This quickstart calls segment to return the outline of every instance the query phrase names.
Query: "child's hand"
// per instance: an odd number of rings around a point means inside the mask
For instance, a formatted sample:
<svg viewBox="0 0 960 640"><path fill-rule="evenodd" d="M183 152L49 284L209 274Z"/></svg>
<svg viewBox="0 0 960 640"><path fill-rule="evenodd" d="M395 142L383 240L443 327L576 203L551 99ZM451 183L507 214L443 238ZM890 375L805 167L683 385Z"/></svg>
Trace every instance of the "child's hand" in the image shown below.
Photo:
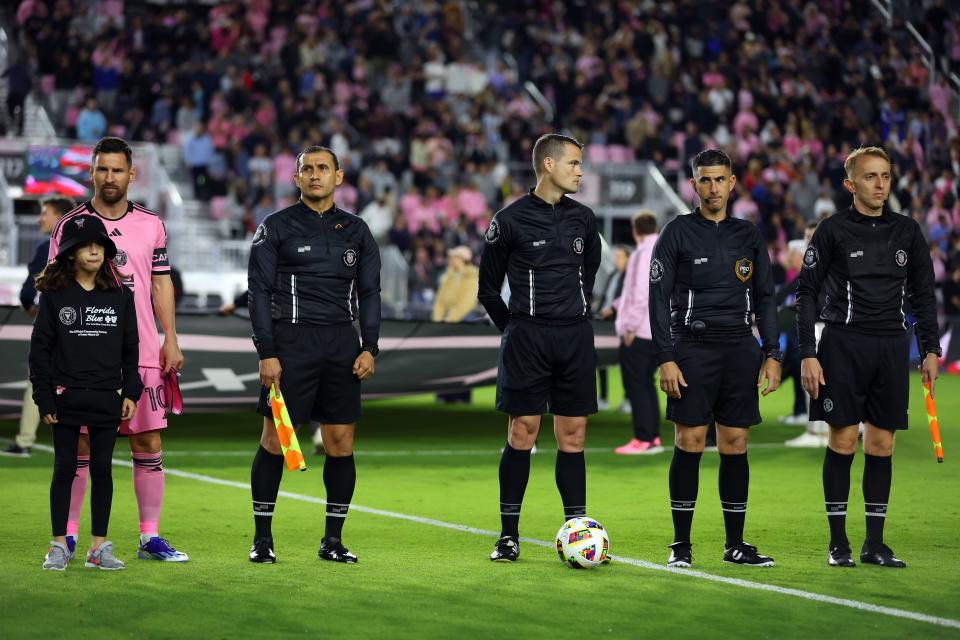
<svg viewBox="0 0 960 640"><path fill-rule="evenodd" d="M42 420L45 424L50 425L56 424L58 422L57 417L55 413L50 413L52 414L47 414L42 417Z"/></svg>
<svg viewBox="0 0 960 640"><path fill-rule="evenodd" d="M123 398L121 419L124 421L131 420L135 413L137 408L136 403L132 400L128 398Z"/></svg>

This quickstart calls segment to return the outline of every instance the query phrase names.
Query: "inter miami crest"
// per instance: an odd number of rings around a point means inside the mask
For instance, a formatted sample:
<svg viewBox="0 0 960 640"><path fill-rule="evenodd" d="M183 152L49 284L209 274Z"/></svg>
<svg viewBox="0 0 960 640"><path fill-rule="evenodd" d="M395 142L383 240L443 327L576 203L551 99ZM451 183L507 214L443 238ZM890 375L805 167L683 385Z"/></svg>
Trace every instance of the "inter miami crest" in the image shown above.
<svg viewBox="0 0 960 640"><path fill-rule="evenodd" d="M662 278L663 274L663 266L660 260L655 258L651 261L650 272L650 282L655 283L659 282Z"/></svg>
<svg viewBox="0 0 960 640"><path fill-rule="evenodd" d="M347 267L351 267L355 265L357 261L357 255L354 249L349 249L343 253L343 262Z"/></svg>
<svg viewBox="0 0 960 640"><path fill-rule="evenodd" d="M65 307L60 310L59 314L59 318L62 323L67 326L72 325L76 321L77 317L77 313L75 309L71 307Z"/></svg>
<svg viewBox="0 0 960 640"><path fill-rule="evenodd" d="M116 251L116 254L112 261L115 267L120 268L124 267L127 264L128 258L127 254L121 249L118 247Z"/></svg>
<svg viewBox="0 0 960 640"><path fill-rule="evenodd" d="M745 258L744 258L739 260L735 264L735 271L736 275L741 282L745 282L752 276L753 270L753 262Z"/></svg>
<svg viewBox="0 0 960 640"><path fill-rule="evenodd" d="M576 237L573 241L572 247L574 252L579 255L583 253L584 249L584 240L580 237Z"/></svg>
<svg viewBox="0 0 960 640"><path fill-rule="evenodd" d="M906 266L908 259L907 252L901 249L895 253L895 261L898 267L902 267Z"/></svg>
<svg viewBox="0 0 960 640"><path fill-rule="evenodd" d="M500 233L499 225L498 221L495 219L491 221L489 226L485 234L485 240L488 244L492 244L496 243L499 239Z"/></svg>

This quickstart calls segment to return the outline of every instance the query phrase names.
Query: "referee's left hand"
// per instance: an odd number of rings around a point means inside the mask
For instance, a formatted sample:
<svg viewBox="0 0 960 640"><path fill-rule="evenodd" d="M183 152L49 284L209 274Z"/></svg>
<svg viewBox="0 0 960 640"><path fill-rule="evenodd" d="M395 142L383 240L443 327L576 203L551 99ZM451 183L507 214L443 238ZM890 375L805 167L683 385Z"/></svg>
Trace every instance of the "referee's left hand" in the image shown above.
<svg viewBox="0 0 960 640"><path fill-rule="evenodd" d="M938 373L939 357L933 353L928 353L921 364L921 378L923 384L930 383L930 396L934 398L934 387L935 381L938 377Z"/></svg>
<svg viewBox="0 0 960 640"><path fill-rule="evenodd" d="M369 351L362 351L353 364L352 372L362 381L373 375L375 371L374 358Z"/></svg>
<svg viewBox="0 0 960 640"><path fill-rule="evenodd" d="M761 369L757 385L760 389L766 380L767 386L761 391L761 395L765 396L779 388L781 380L781 364L775 358L766 358L764 363Z"/></svg>

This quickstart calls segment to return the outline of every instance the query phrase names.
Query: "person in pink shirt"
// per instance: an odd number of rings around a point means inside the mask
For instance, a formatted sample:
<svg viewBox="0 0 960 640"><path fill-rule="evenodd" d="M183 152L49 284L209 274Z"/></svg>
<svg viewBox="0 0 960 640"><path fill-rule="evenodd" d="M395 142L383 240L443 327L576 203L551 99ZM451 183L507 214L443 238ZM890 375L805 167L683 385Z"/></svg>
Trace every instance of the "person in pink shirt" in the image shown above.
<svg viewBox="0 0 960 640"><path fill-rule="evenodd" d="M650 454L663 452L660 437L660 412L658 391L654 383L654 374L658 368L648 312L650 263L653 249L657 239L657 218L655 212L644 210L633 216L631 223L636 249L630 257L627 265L622 294L615 304L617 312L615 324L617 334L620 338L619 356L625 394L631 405L633 426L633 437L629 442L615 450L616 454L627 455Z"/></svg>
<svg viewBox="0 0 960 640"><path fill-rule="evenodd" d="M171 371L181 370L184 359L176 337L174 291L166 245L167 239L165 228L158 215L127 199L128 185L136 174L129 145L119 137L104 137L98 141L93 151L90 174L94 187L94 197L62 217L53 230L47 261L57 257L64 225L79 215L95 215L101 219L117 249L113 262L123 277L123 284L133 292L139 336L139 373L145 385L133 419L120 422L119 433L128 436L132 460L134 489L137 500L140 524L139 558L175 562L187 562L188 555L178 551L159 535L158 524L162 506L165 480L162 457L161 432L166 426L165 410L168 402L164 380ZM76 543L78 523L88 478L89 440L83 434L78 451L78 470L73 485L67 528L67 543L72 553ZM163 330L162 345L154 318L154 312Z"/></svg>

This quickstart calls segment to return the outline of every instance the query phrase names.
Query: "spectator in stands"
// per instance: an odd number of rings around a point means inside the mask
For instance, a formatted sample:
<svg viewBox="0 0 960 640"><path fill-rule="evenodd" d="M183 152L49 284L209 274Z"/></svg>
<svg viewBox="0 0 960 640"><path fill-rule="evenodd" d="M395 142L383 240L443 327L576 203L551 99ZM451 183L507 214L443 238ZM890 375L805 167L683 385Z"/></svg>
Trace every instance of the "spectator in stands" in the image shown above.
<svg viewBox="0 0 960 640"><path fill-rule="evenodd" d="M8 67L3 71L2 76L7 79L7 93L6 106L10 120L13 124L14 135L23 135L23 131L25 119L25 105L26 99L32 88L33 83L31 70L28 64L18 57L14 57Z"/></svg>
<svg viewBox="0 0 960 640"><path fill-rule="evenodd" d="M83 142L94 142L100 139L106 133L107 125L106 117L98 107L96 99L91 96L86 98L84 107L79 113L76 124L76 135L77 139Z"/></svg>
<svg viewBox="0 0 960 640"><path fill-rule="evenodd" d="M214 159L215 152L212 139L203 122L198 122L191 136L187 139L184 149L184 159L191 173L194 189L194 196L198 199L204 201L209 200L208 177L208 169Z"/></svg>
<svg viewBox="0 0 960 640"><path fill-rule="evenodd" d="M447 267L440 279L435 298L431 318L433 322L460 323L476 310L478 303L477 297L479 276L479 270L473 263L473 252L468 246L457 246L447 251Z"/></svg>
<svg viewBox="0 0 960 640"><path fill-rule="evenodd" d="M411 303L420 308L430 308L435 295L436 281L436 270L427 248L421 245L414 250L414 260L409 272L409 280L408 289Z"/></svg>

